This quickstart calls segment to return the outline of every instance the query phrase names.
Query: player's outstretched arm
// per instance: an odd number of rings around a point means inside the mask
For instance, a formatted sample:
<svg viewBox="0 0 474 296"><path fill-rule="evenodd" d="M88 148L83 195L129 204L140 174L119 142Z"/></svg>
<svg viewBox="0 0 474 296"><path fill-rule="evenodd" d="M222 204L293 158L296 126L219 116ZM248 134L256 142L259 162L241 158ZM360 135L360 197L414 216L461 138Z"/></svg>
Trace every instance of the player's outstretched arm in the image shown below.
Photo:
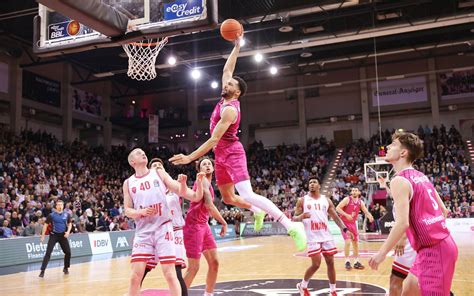
<svg viewBox="0 0 474 296"><path fill-rule="evenodd" d="M304 213L304 208L303 210L304 202L303 198L299 198L297 201L295 209L295 214L293 218L293 221L296 221L301 222L302 220L310 218L310 213Z"/></svg>
<svg viewBox="0 0 474 296"><path fill-rule="evenodd" d="M444 203L436 190L435 189L436 199L436 200L438 204L442 211L444 217L447 218L448 216L449 211L446 207Z"/></svg>
<svg viewBox="0 0 474 296"><path fill-rule="evenodd" d="M409 198L411 193L411 189L407 181L400 177L395 177L391 182L391 189L394 201L395 211L397 214L397 218L393 227L388 237L376 255L374 255L369 261L369 266L376 271L379 265L383 261L390 250L392 250L403 235L409 226Z"/></svg>
<svg viewBox="0 0 474 296"><path fill-rule="evenodd" d="M219 141L232 123L234 122L238 115L236 109L232 107L227 107L223 109L221 114L221 118L217 124L210 138L204 143L195 151L188 155L178 154L169 159L169 161L176 165L188 164L192 161L198 159L203 156L215 146L216 146Z"/></svg>
<svg viewBox="0 0 474 296"><path fill-rule="evenodd" d="M241 37L240 37L236 39L234 48L233 49L227 60L223 70L222 83L222 87L227 84L230 79L232 78L236 63L240 50L240 43Z"/></svg>
<svg viewBox="0 0 474 296"><path fill-rule="evenodd" d="M196 192L186 186L187 176L180 174L177 180L172 179L170 175L166 171L162 170L157 170L158 174L165 185L171 192L175 193L180 196L194 202L199 202L202 198L202 178L199 173L196 180L197 187Z"/></svg>
<svg viewBox="0 0 474 296"><path fill-rule="evenodd" d="M343 209L349 202L349 198L347 197L345 197L338 205L336 208L336 212L343 216L344 216L350 221L352 220L352 216L346 213Z"/></svg>
<svg viewBox="0 0 474 296"><path fill-rule="evenodd" d="M328 210L328 214L333 220L340 229L343 232L347 233L347 228L344 223L339 216L336 211L336 208L333 203L331 199L327 198L329 206ZM353 238L353 234L349 232L349 234L351 237L352 240Z"/></svg>

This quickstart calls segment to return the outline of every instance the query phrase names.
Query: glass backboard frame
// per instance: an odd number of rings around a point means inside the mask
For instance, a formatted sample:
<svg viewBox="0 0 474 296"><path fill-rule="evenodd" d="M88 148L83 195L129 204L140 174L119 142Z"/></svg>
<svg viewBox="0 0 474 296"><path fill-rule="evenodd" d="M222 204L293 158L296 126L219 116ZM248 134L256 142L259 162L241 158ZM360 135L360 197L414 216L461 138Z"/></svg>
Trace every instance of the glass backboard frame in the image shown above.
<svg viewBox="0 0 474 296"><path fill-rule="evenodd" d="M143 1L143 16L139 15L136 19L129 20L129 28L131 29L122 36L116 38L112 38L81 24L78 33L74 35L64 34L64 37L56 38L51 39L51 26L55 25L59 26L58 31L69 33L67 27L74 21L64 16L63 17L69 20L56 24L48 22L49 18L54 11L39 3L39 14L35 17L34 24L34 52L40 56L52 56L66 53L83 51L96 48L119 46L123 44L139 40L170 36L210 29L216 27L218 22L217 11L217 0L132 0L135 1ZM128 1L126 0L100 0L108 4L121 3ZM158 21L154 21L154 16L153 12L161 14ZM176 18L171 19L174 13L176 13ZM170 19L165 19L167 15Z"/></svg>

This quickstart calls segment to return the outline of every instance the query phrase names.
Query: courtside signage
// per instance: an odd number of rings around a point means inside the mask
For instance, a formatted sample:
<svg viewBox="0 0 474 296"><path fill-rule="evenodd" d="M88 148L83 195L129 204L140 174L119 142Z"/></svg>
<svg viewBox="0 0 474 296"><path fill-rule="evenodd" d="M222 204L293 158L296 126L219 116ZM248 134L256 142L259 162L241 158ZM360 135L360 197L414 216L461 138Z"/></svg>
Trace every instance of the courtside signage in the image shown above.
<svg viewBox="0 0 474 296"><path fill-rule="evenodd" d="M103 232L105 233L89 233L89 239L91 243L91 246L92 254L96 254L111 253L113 252L112 245L112 243L108 232Z"/></svg>

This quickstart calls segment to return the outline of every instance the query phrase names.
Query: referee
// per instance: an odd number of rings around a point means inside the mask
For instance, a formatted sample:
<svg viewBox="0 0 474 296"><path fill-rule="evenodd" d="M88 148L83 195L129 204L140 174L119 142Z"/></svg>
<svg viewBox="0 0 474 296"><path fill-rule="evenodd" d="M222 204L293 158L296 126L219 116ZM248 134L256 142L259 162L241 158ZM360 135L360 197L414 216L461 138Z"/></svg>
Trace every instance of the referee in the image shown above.
<svg viewBox="0 0 474 296"><path fill-rule="evenodd" d="M41 271L39 277L44 277L44 273L50 259L51 254L56 243L59 242L61 248L65 255L64 260L64 267L63 271L65 275L69 274L68 269L70 265L70 261L71 253L69 244L68 239L71 229L72 229L71 216L67 213L63 211L64 207L64 202L58 199L55 205L56 211L54 211L48 216L43 228L41 238L41 242L43 243L48 226L52 223L51 234L50 232L47 248L41 267Z"/></svg>

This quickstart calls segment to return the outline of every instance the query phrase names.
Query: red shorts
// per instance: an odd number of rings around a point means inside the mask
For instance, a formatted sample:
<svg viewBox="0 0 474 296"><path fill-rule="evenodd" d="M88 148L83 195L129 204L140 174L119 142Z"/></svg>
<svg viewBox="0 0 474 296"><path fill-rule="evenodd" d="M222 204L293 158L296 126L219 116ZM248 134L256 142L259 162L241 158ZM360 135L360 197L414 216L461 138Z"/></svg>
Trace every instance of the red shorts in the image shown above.
<svg viewBox="0 0 474 296"><path fill-rule="evenodd" d="M418 278L418 284L420 289L421 295L450 295L450 290L455 269L455 265L458 257L458 248L450 234L448 237L434 246L423 248L418 250L416 258L410 272Z"/></svg>
<svg viewBox="0 0 474 296"><path fill-rule="evenodd" d="M225 146L217 147L214 149L215 157L215 171L216 181L217 185L221 185L231 183L236 184L242 181L248 180L250 179L247 167L247 161L245 151L242 145L239 141L237 141Z"/></svg>
<svg viewBox="0 0 474 296"><path fill-rule="evenodd" d="M343 235L344 240L350 240L351 238L348 232L350 232L354 235L354 241L358 241L358 233L357 224L355 223L346 223L345 221L345 225L348 230L349 231L346 233L342 231L341 230L342 237Z"/></svg>
<svg viewBox="0 0 474 296"><path fill-rule="evenodd" d="M186 224L183 229L184 239L184 244L186 251L186 257L194 259L200 259L202 252L207 250L216 249L217 245L213 236L209 224L198 224L190 225Z"/></svg>

